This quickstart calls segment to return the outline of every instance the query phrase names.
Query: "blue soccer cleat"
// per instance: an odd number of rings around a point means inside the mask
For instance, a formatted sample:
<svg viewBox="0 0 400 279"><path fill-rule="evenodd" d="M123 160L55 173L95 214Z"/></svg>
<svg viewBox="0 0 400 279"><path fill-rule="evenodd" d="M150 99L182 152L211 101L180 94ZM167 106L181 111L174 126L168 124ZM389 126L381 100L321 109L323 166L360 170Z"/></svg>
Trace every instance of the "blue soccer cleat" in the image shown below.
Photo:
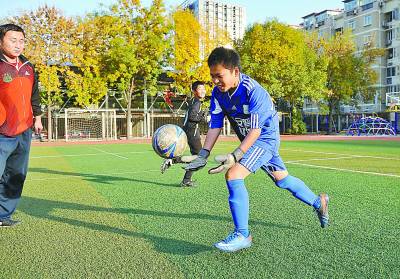
<svg viewBox="0 0 400 279"><path fill-rule="evenodd" d="M215 247L224 252L234 252L245 248L249 248L251 246L252 242L252 237L250 234L247 238L243 236L240 232L235 231L230 234L223 240L214 244Z"/></svg>
<svg viewBox="0 0 400 279"><path fill-rule="evenodd" d="M320 222L322 228L326 228L329 224L329 220L328 209L329 198L327 194L321 194L319 195L320 201L320 208L315 210L316 213Z"/></svg>

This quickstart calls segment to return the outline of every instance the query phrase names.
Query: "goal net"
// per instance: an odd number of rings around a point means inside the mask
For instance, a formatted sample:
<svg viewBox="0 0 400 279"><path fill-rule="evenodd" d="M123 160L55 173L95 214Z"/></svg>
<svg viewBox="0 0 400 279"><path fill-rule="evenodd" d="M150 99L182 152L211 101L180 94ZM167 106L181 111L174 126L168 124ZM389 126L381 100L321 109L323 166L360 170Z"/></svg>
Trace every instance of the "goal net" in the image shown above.
<svg viewBox="0 0 400 279"><path fill-rule="evenodd" d="M116 110L110 109L100 109L96 110L88 109L65 109L65 137L66 141L81 140L112 140L117 139L116 118Z"/></svg>

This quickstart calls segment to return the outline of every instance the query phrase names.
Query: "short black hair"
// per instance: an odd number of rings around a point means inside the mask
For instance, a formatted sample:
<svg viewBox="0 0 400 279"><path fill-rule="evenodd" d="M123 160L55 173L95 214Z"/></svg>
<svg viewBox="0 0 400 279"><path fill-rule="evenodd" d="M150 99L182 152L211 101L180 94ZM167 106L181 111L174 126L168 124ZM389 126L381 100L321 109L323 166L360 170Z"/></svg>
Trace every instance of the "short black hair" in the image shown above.
<svg viewBox="0 0 400 279"><path fill-rule="evenodd" d="M208 58L208 65L209 67L217 65L223 65L225 68L233 70L237 66L240 70L240 57L239 55L234 49L222 47L216 47L211 53Z"/></svg>
<svg viewBox="0 0 400 279"><path fill-rule="evenodd" d="M196 81L192 83L191 87L192 91L195 91L199 85L205 85L205 83L201 81Z"/></svg>
<svg viewBox="0 0 400 279"><path fill-rule="evenodd" d="M0 25L0 39L2 42L4 37L8 31L14 31L23 33L23 34L25 38L25 33L23 29L19 26L14 24L9 23L9 24Z"/></svg>

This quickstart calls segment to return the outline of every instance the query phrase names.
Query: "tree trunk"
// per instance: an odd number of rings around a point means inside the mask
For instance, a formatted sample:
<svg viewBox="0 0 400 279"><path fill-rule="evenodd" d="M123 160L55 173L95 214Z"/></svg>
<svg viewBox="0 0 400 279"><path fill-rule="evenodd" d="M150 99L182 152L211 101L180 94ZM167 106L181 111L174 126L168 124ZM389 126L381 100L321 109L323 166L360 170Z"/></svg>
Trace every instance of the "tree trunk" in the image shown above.
<svg viewBox="0 0 400 279"><path fill-rule="evenodd" d="M48 141L51 141L52 139L52 109L51 105L48 105L47 112L47 121L48 119L47 128L47 133Z"/></svg>
<svg viewBox="0 0 400 279"><path fill-rule="evenodd" d="M132 99L134 88L134 78L132 78L131 83L128 94L127 99L127 115L126 119L127 127L127 139L131 139L132 137L132 112L131 114Z"/></svg>
<svg viewBox="0 0 400 279"><path fill-rule="evenodd" d="M333 116L333 110L335 106L335 102L333 100L329 100L331 101L328 101L329 110L328 123L328 129L327 133L328 135L332 134L332 130Z"/></svg>
<svg viewBox="0 0 400 279"><path fill-rule="evenodd" d="M127 133L127 139L131 139L132 137L132 127L131 110L131 106L132 96L129 91L128 98L127 109L126 113L126 117Z"/></svg>

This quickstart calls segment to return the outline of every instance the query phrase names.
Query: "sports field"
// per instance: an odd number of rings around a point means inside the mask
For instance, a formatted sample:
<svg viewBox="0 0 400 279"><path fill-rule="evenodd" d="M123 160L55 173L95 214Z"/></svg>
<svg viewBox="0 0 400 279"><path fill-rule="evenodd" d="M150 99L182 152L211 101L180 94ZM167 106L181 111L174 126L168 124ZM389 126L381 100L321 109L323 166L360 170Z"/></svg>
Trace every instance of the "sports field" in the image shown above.
<svg viewBox="0 0 400 279"><path fill-rule="evenodd" d="M161 160L153 152L150 144L109 144L50 146L32 146L30 169L20 205L14 217L22 221L21 226L0 229L0 278L400 278L400 141L288 141L282 142L281 153L291 173L301 178L316 192L327 191L331 198L330 208L331 226L323 230L311 208L302 204L285 191L277 188L262 171L246 179L250 197L250 227L254 240L252 248L232 254L224 254L213 248L211 244L225 237L232 227L223 175L208 175L205 169L194 175L200 185L196 188L179 188L183 170L175 165L162 176L159 171ZM237 142L220 142L211 155L230 151L237 146Z"/></svg>

